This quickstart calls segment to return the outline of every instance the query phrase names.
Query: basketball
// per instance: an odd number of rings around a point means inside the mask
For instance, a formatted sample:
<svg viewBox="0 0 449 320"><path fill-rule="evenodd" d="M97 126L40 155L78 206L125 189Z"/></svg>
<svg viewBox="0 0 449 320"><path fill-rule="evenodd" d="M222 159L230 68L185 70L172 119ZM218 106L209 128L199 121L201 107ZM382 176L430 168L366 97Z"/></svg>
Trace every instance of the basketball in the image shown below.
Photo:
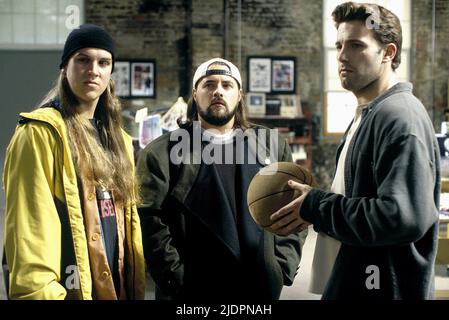
<svg viewBox="0 0 449 320"><path fill-rule="evenodd" d="M270 216L275 212L299 196L296 191L291 188L288 184L289 179L290 180L315 187L315 180L309 171L302 166L291 162L276 162L260 170L253 178L249 186L247 194L247 201L250 213L255 222L262 227L269 227L272 223Z"/></svg>

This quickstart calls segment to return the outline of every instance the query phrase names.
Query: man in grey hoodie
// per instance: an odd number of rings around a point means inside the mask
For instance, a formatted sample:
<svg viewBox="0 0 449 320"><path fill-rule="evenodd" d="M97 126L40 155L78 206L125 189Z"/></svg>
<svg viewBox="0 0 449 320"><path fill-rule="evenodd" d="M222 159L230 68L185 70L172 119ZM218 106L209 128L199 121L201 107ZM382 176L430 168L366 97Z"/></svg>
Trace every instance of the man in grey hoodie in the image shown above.
<svg viewBox="0 0 449 320"><path fill-rule="evenodd" d="M433 295L434 271L437 243L440 178L439 151L432 123L423 105L412 93L412 85L408 83L398 83L395 79L395 69L399 66L402 40L400 20L391 12L381 6L348 2L336 7L332 15L337 27L337 38L336 45L340 79L343 87L354 93L358 102L355 116L337 150L337 166L331 191L327 192L290 181L290 186L303 194L272 215L272 232L283 235L302 229L311 224L319 234L318 241L327 239L335 253L329 273L320 275L326 279L322 299L430 299ZM315 252L315 261L320 258Z"/></svg>

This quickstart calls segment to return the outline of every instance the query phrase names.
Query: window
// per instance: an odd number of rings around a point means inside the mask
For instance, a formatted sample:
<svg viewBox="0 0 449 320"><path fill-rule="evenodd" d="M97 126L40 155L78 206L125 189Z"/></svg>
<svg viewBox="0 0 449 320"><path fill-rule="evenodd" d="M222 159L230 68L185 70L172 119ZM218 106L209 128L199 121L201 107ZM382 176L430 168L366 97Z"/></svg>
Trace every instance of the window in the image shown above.
<svg viewBox="0 0 449 320"><path fill-rule="evenodd" d="M342 88L338 74L337 52L335 46L335 42L337 34L331 15L336 6L347 1L343 0L324 0L323 20L324 64L324 136L341 136L344 132L352 119L354 115L357 104L357 100L352 93ZM403 41L401 55L401 63L396 72L397 81L409 81L410 75L410 53L411 31L411 7L410 0L371 0L370 3L375 3L384 7L396 14L400 20L402 28Z"/></svg>
<svg viewBox="0 0 449 320"><path fill-rule="evenodd" d="M0 0L0 49L61 49L66 38L72 29L83 23L84 17L84 0Z"/></svg>

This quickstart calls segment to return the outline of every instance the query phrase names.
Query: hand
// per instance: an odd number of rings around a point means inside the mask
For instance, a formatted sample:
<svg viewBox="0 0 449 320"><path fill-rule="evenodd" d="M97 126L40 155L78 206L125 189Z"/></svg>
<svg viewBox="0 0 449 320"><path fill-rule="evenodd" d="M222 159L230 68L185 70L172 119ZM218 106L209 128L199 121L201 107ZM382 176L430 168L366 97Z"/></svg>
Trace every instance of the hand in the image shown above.
<svg viewBox="0 0 449 320"><path fill-rule="evenodd" d="M299 183L289 180L288 183L291 188L295 190L295 193L301 195L295 199L291 202L274 213L270 217L271 221L275 221L271 226L266 228L269 231L279 235L285 236L306 229L311 223L308 222L302 219L299 214L300 208L305 198L312 188L308 185Z"/></svg>

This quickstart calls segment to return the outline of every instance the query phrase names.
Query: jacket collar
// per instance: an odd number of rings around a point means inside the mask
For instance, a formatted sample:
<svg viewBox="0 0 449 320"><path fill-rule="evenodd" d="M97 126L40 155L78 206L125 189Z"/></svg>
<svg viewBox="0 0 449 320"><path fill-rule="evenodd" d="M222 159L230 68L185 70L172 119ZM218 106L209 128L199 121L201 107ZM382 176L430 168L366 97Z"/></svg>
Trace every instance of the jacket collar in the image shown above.
<svg viewBox="0 0 449 320"><path fill-rule="evenodd" d="M383 101L392 95L401 92L412 92L413 88L413 84L409 82L399 82L374 99L363 109L362 114L362 122L369 112L370 112L378 105ZM348 132L352 125L353 119L349 124L343 136L337 149L336 156L336 164L337 164L341 151L345 143Z"/></svg>
<svg viewBox="0 0 449 320"><path fill-rule="evenodd" d="M22 123L30 121L37 121L44 122L52 126L56 131L61 138L67 137L66 125L59 110L59 105L50 104L50 105L42 107L31 112L23 112L19 114L20 118L18 123ZM122 129L121 131L127 145L132 143L132 138ZM128 149L128 153L130 152Z"/></svg>

